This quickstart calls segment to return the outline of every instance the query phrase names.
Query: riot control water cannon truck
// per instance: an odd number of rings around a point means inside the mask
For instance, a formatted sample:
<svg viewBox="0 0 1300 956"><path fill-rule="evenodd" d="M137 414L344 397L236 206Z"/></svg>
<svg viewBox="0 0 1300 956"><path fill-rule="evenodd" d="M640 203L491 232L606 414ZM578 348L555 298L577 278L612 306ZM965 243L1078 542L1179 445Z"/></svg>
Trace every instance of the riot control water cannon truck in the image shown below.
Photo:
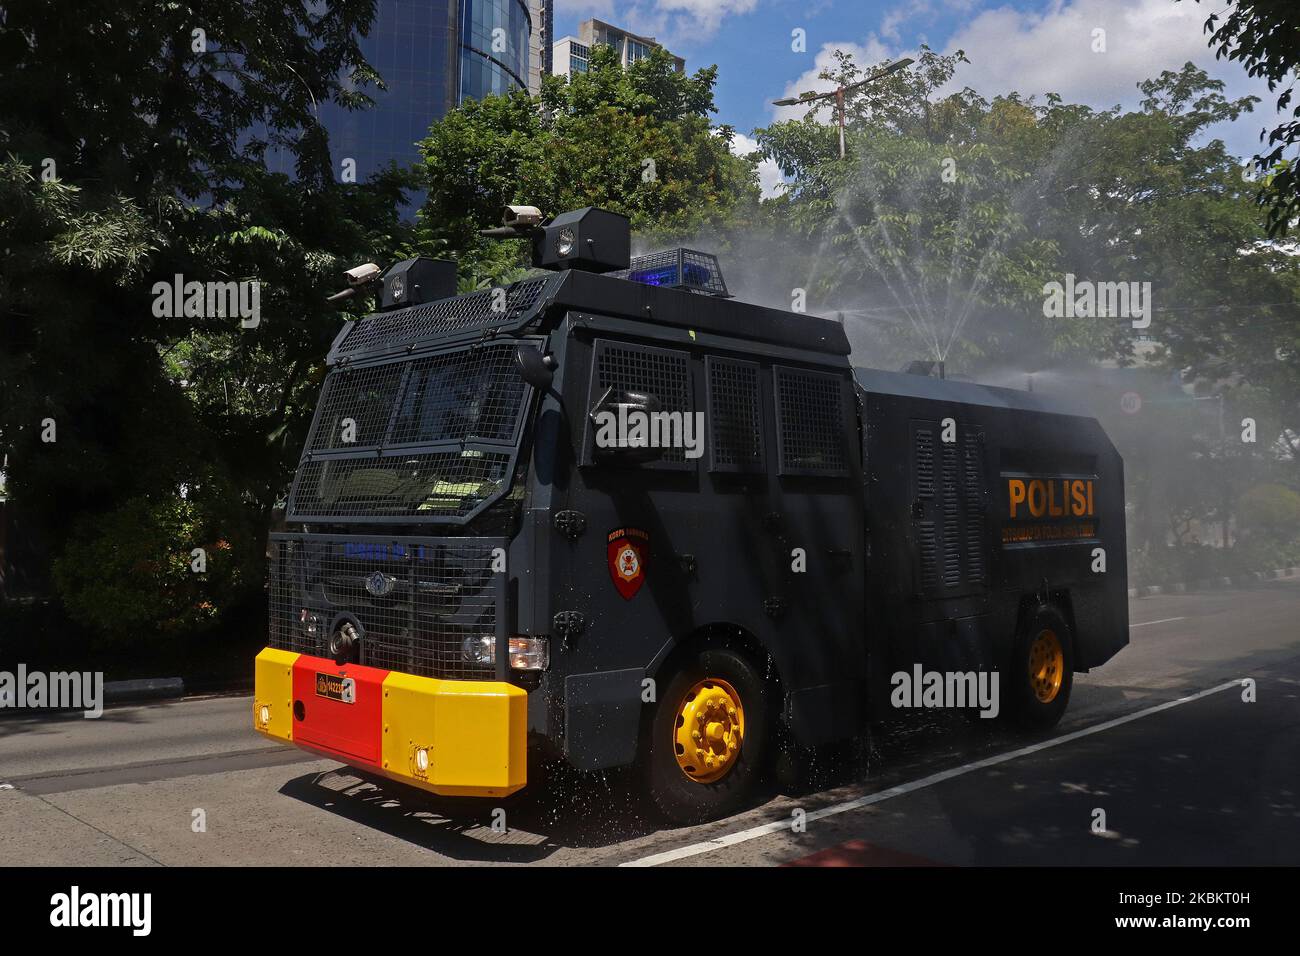
<svg viewBox="0 0 1300 956"><path fill-rule="evenodd" d="M258 732L385 778L441 795L500 797L525 788L530 754L548 754L588 770L633 765L659 810L676 822L713 818L741 807L781 743L810 747L853 736L895 706L898 674L996 675L1001 715L1033 731L1053 727L1068 704L1074 675L1105 664L1128 640L1123 463L1099 423L1040 394L855 366L842 324L734 300L713 255L682 248L632 260L628 219L594 207L545 219L533 207L511 207L494 235L531 242L536 273L510 285L457 296L455 264L416 258L355 278L376 287L376 309L340 330L287 504L288 531L271 536L269 644L257 657L253 720Z"/></svg>

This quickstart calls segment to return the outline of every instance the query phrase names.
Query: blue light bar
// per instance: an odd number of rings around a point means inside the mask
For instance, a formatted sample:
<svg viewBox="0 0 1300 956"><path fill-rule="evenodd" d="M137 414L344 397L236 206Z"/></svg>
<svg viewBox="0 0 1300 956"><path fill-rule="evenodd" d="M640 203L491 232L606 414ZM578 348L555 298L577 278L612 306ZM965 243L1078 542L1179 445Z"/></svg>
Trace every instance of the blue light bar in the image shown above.
<svg viewBox="0 0 1300 956"><path fill-rule="evenodd" d="M719 297L730 297L716 257L710 254L682 248L678 248L632 258L629 269L609 273L610 277L621 278L642 284L666 288L672 288Z"/></svg>

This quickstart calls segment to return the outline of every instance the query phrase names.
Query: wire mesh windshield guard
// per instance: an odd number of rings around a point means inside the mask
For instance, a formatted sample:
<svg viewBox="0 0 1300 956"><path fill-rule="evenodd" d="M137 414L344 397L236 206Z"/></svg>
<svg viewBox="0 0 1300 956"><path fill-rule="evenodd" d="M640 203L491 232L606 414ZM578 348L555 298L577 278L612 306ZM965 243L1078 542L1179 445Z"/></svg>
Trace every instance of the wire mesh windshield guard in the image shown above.
<svg viewBox="0 0 1300 956"><path fill-rule="evenodd" d="M514 353L518 347L540 348L540 339L507 339L452 348L409 359L335 369L327 377L305 450L290 492L287 517L289 521L315 523L374 521L380 523L443 521L463 524L508 491L532 393L515 368Z"/></svg>

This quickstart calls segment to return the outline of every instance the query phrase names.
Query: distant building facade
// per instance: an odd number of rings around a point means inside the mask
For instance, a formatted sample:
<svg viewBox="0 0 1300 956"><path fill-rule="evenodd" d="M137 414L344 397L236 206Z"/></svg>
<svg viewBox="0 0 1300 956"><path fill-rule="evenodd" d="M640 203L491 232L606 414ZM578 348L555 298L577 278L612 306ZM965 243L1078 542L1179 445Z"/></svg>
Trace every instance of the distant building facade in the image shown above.
<svg viewBox="0 0 1300 956"><path fill-rule="evenodd" d="M662 46L652 37L643 37L596 19L590 19L580 23L578 37L569 36L563 37L554 44L551 70L556 75L567 76L588 70L591 48L603 44L614 48L618 53L621 64L626 67L649 56L651 49ZM685 62L683 58L673 55L677 71L684 72Z"/></svg>

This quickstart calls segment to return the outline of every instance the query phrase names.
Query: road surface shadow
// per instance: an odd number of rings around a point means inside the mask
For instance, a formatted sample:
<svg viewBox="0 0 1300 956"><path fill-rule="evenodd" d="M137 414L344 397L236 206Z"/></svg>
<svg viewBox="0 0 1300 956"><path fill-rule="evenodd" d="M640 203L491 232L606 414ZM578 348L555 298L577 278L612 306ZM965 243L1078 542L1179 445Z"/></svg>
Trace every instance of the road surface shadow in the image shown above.
<svg viewBox="0 0 1300 956"><path fill-rule="evenodd" d="M543 861L562 848L605 848L650 835L675 832L649 810L630 771L578 772L561 762L531 769L528 788L501 800L439 797L381 779L362 779L352 769L302 775L285 783L281 793L455 860L491 863L530 863ZM1082 685L1076 689L1088 698L1088 711L1047 734L1029 735L1001 721L940 710L901 711L897 717L874 723L857 739L811 750L786 746L778 756L773 777L744 810L727 821L676 828L678 835L696 838L723 826L728 830L756 822L779 819L795 807L810 811L992 755L1002 753L1183 696L1193 688L1131 688ZM947 806L943 815L949 828L968 836L985 863L1017 844L1015 827L1000 827L996 819L968 806ZM1238 677L1277 674L1277 648L1216 663ZM493 829L495 811L504 811L504 831Z"/></svg>
<svg viewBox="0 0 1300 956"><path fill-rule="evenodd" d="M544 860L560 848L605 847L658 831L663 826L640 801L628 772L588 773L557 763L531 768L528 789L504 798L459 798L438 796L380 778L363 775L350 768L302 775L286 782L280 793L455 860L491 863L530 863Z"/></svg>

